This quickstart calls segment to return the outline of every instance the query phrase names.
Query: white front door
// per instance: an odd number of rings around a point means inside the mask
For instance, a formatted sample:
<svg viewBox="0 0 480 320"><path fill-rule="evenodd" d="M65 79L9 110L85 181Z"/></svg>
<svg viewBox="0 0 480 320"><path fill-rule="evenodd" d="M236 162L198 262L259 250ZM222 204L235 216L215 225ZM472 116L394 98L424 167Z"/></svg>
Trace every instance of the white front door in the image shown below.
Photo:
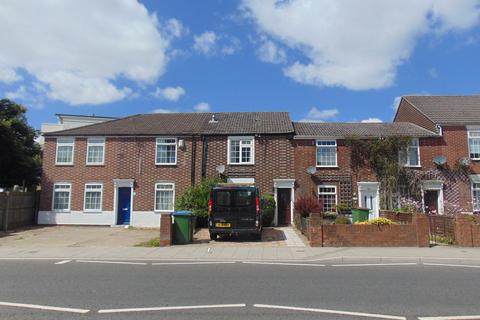
<svg viewBox="0 0 480 320"><path fill-rule="evenodd" d="M364 191L363 193L362 191L361 206L362 208L366 208L370 209L369 218L370 219L376 218L378 217L377 196L376 192L370 191Z"/></svg>
<svg viewBox="0 0 480 320"><path fill-rule="evenodd" d="M369 219L379 218L379 184L375 182L358 182L359 194L359 207L366 208L370 209Z"/></svg>

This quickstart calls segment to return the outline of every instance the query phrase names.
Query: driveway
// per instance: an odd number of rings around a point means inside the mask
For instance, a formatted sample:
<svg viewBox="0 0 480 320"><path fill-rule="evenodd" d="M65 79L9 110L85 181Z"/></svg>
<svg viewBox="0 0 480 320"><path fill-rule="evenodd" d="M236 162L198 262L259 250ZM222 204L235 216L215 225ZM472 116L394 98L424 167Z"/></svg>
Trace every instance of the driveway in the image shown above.
<svg viewBox="0 0 480 320"><path fill-rule="evenodd" d="M152 239L158 236L159 232L158 229L132 229L116 227L88 226L41 226L10 232L0 233L0 247L17 248L21 249L36 248L81 247L131 247L135 245Z"/></svg>
<svg viewBox="0 0 480 320"><path fill-rule="evenodd" d="M242 246L251 247L305 247L305 243L292 227L275 227L273 228L264 228L262 232L262 237L260 241L254 240L250 237L246 235L229 237L221 236L214 241L210 240L208 229L200 229L194 236L194 244L201 245L208 244L209 247L244 247Z"/></svg>

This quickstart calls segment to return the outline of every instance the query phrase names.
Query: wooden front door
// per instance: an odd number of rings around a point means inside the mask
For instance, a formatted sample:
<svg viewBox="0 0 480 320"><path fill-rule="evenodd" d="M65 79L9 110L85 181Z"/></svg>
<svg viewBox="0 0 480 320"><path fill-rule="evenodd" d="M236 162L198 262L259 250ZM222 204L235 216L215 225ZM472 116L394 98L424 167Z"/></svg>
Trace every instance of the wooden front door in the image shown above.
<svg viewBox="0 0 480 320"><path fill-rule="evenodd" d="M290 224L291 204L291 189L283 188L279 188L281 189L277 189L277 205L278 217L277 224L280 225L288 225Z"/></svg>

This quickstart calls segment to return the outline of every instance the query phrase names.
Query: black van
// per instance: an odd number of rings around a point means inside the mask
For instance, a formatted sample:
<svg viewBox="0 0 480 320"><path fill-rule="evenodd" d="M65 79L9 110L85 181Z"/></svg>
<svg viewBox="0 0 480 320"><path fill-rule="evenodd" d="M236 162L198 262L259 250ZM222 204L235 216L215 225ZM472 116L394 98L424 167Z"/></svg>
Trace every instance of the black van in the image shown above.
<svg viewBox="0 0 480 320"><path fill-rule="evenodd" d="M260 199L258 188L252 185L232 184L220 184L212 188L208 205L208 214L209 212L208 223L211 240L215 240L219 234L250 234L254 235L256 239L261 239L262 225Z"/></svg>

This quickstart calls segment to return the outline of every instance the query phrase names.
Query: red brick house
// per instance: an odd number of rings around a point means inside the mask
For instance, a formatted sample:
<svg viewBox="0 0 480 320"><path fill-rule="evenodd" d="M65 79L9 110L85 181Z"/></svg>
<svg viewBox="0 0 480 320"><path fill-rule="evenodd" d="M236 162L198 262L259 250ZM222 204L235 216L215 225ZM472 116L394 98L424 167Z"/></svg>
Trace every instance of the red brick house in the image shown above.
<svg viewBox="0 0 480 320"><path fill-rule="evenodd" d="M197 183L204 177L223 175L231 182L255 182L263 192L270 192L276 196L279 204L276 219L277 223L288 223L291 219L294 179L293 165L294 159L293 139L294 129L288 113L276 112L253 112L249 113L214 113L142 114L74 129L46 133L43 159L42 192L38 224L62 224L129 225L145 227L159 227L161 213L169 213L175 210L175 201L188 187Z"/></svg>
<svg viewBox="0 0 480 320"><path fill-rule="evenodd" d="M410 122L437 133L438 137L429 139L420 140L420 148L423 184L421 189L424 206L436 209L441 213L454 213L480 211L480 96L404 96L401 100L393 122Z"/></svg>
<svg viewBox="0 0 480 320"><path fill-rule="evenodd" d="M380 202L379 195L381 187L373 170L369 167L364 167L357 170L352 167L350 149L346 144L346 138L369 139L383 137L406 137L411 138L411 144L404 165L416 169L420 169L420 152L418 146L433 141L438 134L412 123L401 122L389 123L303 123L294 123L295 131L294 143L295 149L295 176L297 187L296 193L297 197L314 195L322 199L324 204L324 211L336 211L335 205L340 204L370 208L372 217L378 217Z"/></svg>

